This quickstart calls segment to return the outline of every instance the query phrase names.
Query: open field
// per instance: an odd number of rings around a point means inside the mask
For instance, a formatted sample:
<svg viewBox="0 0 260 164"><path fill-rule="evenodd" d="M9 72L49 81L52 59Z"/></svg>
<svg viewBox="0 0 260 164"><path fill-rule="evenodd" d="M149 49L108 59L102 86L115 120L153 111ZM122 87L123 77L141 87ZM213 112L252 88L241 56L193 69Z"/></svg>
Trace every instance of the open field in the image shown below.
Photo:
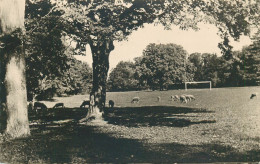
<svg viewBox="0 0 260 164"><path fill-rule="evenodd" d="M62 163L109 162L225 162L245 162L260 161L260 97L250 100L251 93L256 92L260 93L260 87L246 87L242 88L226 88L207 90L209 89L161 91L119 92L107 93L107 101L111 99L115 101L115 109L106 109L104 117L107 124L94 125L92 124L79 124L77 121L86 115L86 110L79 109L82 100L89 98L85 95L79 95L70 97L58 98L51 102L45 102L48 107L52 107L56 102L64 102L66 109L50 109L47 115L38 115L30 114L31 137L5 142L0 144L0 162L20 163L51 163L55 162ZM170 95L193 94L197 99L186 104L184 103L170 101ZM140 103L132 104L131 98L139 95L140 99ZM161 102L157 102L157 96L161 96Z"/></svg>

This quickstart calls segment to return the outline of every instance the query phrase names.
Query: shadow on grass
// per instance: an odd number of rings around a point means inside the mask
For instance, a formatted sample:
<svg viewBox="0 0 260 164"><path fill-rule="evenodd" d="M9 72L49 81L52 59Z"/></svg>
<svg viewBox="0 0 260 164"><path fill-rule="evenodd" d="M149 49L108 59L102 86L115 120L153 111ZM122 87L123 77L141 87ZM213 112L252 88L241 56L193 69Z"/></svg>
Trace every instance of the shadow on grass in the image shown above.
<svg viewBox="0 0 260 164"><path fill-rule="evenodd" d="M183 127L188 126L193 124L210 123L214 123L217 121L213 120L207 120L193 121L188 118L193 117L199 117L195 114L206 113L210 114L214 113L214 112L206 110L207 109L197 109L184 107L164 106L145 106L141 107L123 107L111 109L107 109L105 110L105 114L104 116L106 121L111 124L120 125L131 127L146 126L164 126L179 127ZM189 116L190 112L196 115Z"/></svg>
<svg viewBox="0 0 260 164"><path fill-rule="evenodd" d="M170 143L168 144L150 144L151 149L153 150L157 149L158 151L158 157L161 157L162 162L170 162L191 163L189 162L198 163L203 163L208 162L206 163L219 162L254 162L259 161L260 157L260 150L254 150L242 152L237 149L235 149L230 146L226 146L222 144L218 143L214 143L197 145L186 145L174 143ZM167 158L164 157L167 156Z"/></svg>
<svg viewBox="0 0 260 164"><path fill-rule="evenodd" d="M110 137L110 134L103 134L94 132L94 127L79 125L72 122L67 124L64 126L55 127L51 126L46 126L44 131L32 130L32 136L24 139L18 139L13 141L0 144L0 154L1 152L0 162L21 163L69 163L104 162L140 162L151 161L151 156L155 156L156 154L145 149L142 145L142 143L132 139L122 139Z"/></svg>
<svg viewBox="0 0 260 164"><path fill-rule="evenodd" d="M13 163L97 163L110 162L117 163L142 162L161 163L184 162L235 162L260 161L260 150L254 150L247 152L240 152L237 149L217 143L195 145L172 143L165 144L165 143L150 144L143 140L130 139L113 137L110 133L103 133L96 131L96 127L77 124L77 120L84 116L87 110L81 109L62 109L51 111L45 115L41 114L38 118L43 120L44 124L37 124L31 125L31 136L26 138L18 139L6 142L0 144L0 162ZM106 111L106 119L113 119L115 115L120 118L133 118L139 115L143 117L147 115L153 113L149 118L144 120L150 123L149 119L154 120L151 122L158 121L162 124L166 124L164 120L160 120L159 117L163 117L183 115L190 113L207 113L211 114L210 111L196 109L168 107L145 107L141 108L117 108L112 111ZM37 116L30 115L30 121L37 121ZM71 120L68 122L55 123L57 120ZM136 119L139 123L143 123L141 117ZM130 123L133 124L134 120Z"/></svg>
<svg viewBox="0 0 260 164"><path fill-rule="evenodd" d="M153 163L192 162L231 162L260 161L260 151L258 150L247 152L239 152L231 147L215 143L210 144L192 145L185 145L176 143L162 144L149 144L141 140L118 138L112 137L111 134L96 132L94 127L76 124L73 122L56 127L46 126L45 130L40 133L38 131L32 130L32 136L23 139L19 139L0 144L0 162L19 163L97 163L110 162L114 163L145 162Z"/></svg>
<svg viewBox="0 0 260 164"><path fill-rule="evenodd" d="M104 119L110 124L126 126L130 127L147 126L159 126L182 127L189 126L194 124L211 123L215 123L215 120L210 120L198 115L203 114L212 115L214 112L203 109L197 109L184 107L164 106L145 106L143 107L131 107L115 108L111 109L107 108L104 113ZM56 122L60 120L69 120L67 119L79 120L84 117L85 117L87 113L87 109L75 108L59 108L53 109L49 108L47 112L41 111L38 113L29 113L29 121L42 124L48 124ZM192 119L196 117L198 119Z"/></svg>
<svg viewBox="0 0 260 164"><path fill-rule="evenodd" d="M29 119L31 122L38 121L43 122L41 123L46 123L52 121L64 120L69 119L73 119L78 120L85 116L86 116L87 112L88 109L84 108L50 108L46 111L40 111L37 113L33 111L30 111L29 114Z"/></svg>

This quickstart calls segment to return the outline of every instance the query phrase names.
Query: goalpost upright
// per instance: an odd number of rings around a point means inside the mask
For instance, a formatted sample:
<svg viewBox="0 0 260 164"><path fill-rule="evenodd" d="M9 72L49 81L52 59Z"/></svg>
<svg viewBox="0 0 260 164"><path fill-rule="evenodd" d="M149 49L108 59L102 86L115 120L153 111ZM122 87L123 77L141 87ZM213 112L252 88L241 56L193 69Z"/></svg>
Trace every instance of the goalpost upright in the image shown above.
<svg viewBox="0 0 260 164"><path fill-rule="evenodd" d="M209 83L210 85L210 91L212 87L211 81L199 81L197 82L185 82L185 89L187 92L187 84L191 84L202 83Z"/></svg>

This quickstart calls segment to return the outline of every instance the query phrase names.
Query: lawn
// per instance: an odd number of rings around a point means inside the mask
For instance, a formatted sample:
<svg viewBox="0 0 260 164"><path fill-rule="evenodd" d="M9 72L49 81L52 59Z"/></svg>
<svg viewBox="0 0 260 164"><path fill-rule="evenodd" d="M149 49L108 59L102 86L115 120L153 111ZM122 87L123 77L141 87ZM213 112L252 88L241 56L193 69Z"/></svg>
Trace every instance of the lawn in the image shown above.
<svg viewBox="0 0 260 164"><path fill-rule="evenodd" d="M17 163L75 163L98 162L225 162L247 162L260 161L260 97L250 100L250 95L254 92L260 93L260 87L242 87L244 88L196 89L186 91L182 90L162 91L116 92L111 92L107 93L107 100L115 100L115 109L106 109L104 117L107 124L79 124L78 120L82 118L86 114L86 110L78 108L83 100L89 97L86 95L79 95L70 97L56 98L52 101L44 102L50 109L56 102L64 102L66 109L51 109L47 113L37 114L29 113L31 133L30 137L0 143L0 162ZM197 100L187 103L174 102L170 101L170 95L191 94L195 96ZM136 96L140 96L140 103L131 104L131 99ZM158 103L157 96L161 96L161 101Z"/></svg>

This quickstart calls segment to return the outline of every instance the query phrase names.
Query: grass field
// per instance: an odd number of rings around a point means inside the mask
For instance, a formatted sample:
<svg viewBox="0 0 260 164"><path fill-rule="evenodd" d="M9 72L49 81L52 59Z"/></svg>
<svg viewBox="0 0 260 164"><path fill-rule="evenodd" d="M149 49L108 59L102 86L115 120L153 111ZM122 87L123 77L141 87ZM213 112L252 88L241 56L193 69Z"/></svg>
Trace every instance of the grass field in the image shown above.
<svg viewBox="0 0 260 164"><path fill-rule="evenodd" d="M225 162L247 162L260 161L260 97L250 100L250 95L254 92L260 93L260 87L245 87L241 88L195 89L186 91L182 90L164 91L115 92L107 93L107 100L115 100L115 109L106 109L104 117L107 124L98 125L88 124L80 124L76 122L86 114L86 110L78 109L82 101L89 97L86 95L80 95L69 97L57 98L53 101L45 102L48 107L52 107L56 102L64 102L66 109L54 110L50 109L48 115L30 115L30 124L32 136L31 137L0 143L0 162L20 163L51 163L55 162L62 163L109 162ZM193 94L197 100L187 103L174 102L170 101L170 95ZM137 95L141 99L139 103L132 104L131 99ZM161 102L157 102L157 96L161 96Z"/></svg>

